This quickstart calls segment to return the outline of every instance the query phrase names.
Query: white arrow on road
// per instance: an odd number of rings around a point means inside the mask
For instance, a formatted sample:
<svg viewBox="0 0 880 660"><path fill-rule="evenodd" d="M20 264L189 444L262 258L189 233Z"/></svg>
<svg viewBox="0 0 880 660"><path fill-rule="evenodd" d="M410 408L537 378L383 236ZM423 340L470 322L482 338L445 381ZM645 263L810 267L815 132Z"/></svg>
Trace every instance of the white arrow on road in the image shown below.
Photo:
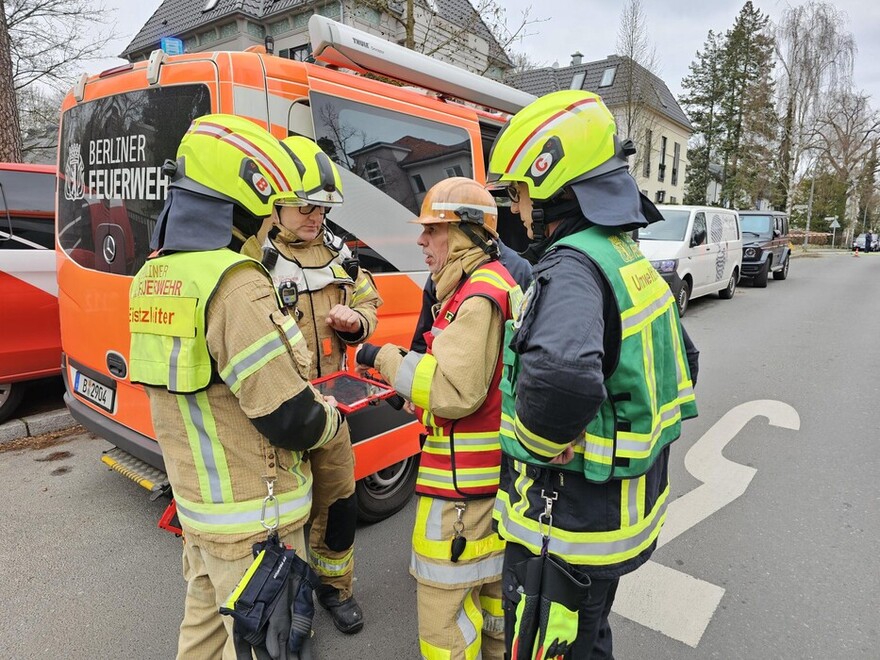
<svg viewBox="0 0 880 660"><path fill-rule="evenodd" d="M757 470L727 459L721 454L727 444L755 417L765 416L771 426L795 430L800 428L799 414L789 404L772 400L758 400L742 404L729 411L696 442L685 457L685 468L703 484L668 505L666 522L658 540L658 547L664 545L736 499L744 493ZM649 560L632 575L621 579L613 609L616 613L693 647L697 646L725 591L720 587Z"/></svg>

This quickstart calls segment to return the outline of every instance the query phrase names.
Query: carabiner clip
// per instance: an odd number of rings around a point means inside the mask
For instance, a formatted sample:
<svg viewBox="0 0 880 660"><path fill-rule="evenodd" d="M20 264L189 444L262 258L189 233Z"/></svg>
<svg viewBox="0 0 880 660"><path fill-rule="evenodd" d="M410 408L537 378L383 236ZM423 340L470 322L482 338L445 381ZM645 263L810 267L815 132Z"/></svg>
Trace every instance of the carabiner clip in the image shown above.
<svg viewBox="0 0 880 660"><path fill-rule="evenodd" d="M274 480L266 479L268 493L267 497L263 500L262 504L260 522L263 528L271 532L277 529L280 523L280 510L278 501L274 494ZM267 524L266 519L266 514L267 506L271 504L274 506L274 519L271 524Z"/></svg>
<svg viewBox="0 0 880 660"><path fill-rule="evenodd" d="M552 496L547 496L542 488L540 497L545 500L545 509L538 517L539 532L542 537L542 554L546 554L551 534L553 518L552 514L553 502L558 499L558 493L554 490Z"/></svg>

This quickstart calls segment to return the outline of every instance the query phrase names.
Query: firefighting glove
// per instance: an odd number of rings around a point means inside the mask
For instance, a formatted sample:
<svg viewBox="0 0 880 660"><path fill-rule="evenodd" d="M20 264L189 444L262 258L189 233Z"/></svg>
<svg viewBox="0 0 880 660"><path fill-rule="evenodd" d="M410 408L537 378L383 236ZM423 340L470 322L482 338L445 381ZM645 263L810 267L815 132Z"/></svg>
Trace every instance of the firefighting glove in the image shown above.
<svg viewBox="0 0 880 660"><path fill-rule="evenodd" d="M374 367L376 358L379 352L381 347L370 343L363 343L357 351L355 357L358 364L369 367Z"/></svg>
<svg viewBox="0 0 880 660"><path fill-rule="evenodd" d="M320 580L307 562L300 560L294 563L275 609L268 621L266 629L265 648L266 653L265 658L275 660L301 660L306 641L310 641L314 614L313 591ZM258 660L263 660L259 648L254 648Z"/></svg>
<svg viewBox="0 0 880 660"><path fill-rule="evenodd" d="M576 574L570 565L558 558L545 555L527 560L512 567L518 582L523 589L522 597L516 609L516 625L512 647L512 660L520 660L538 657L550 659L563 657L569 652L577 637L580 607L589 599L590 578L583 574Z"/></svg>
<svg viewBox="0 0 880 660"><path fill-rule="evenodd" d="M311 568L291 549L286 548L273 534L267 541L254 545L254 560L220 612L233 617L233 640L239 660L251 659L251 649L262 660L297 660L304 640L311 631L311 621L314 611L311 598L312 586L318 582ZM305 635L301 632L304 628L310 632Z"/></svg>

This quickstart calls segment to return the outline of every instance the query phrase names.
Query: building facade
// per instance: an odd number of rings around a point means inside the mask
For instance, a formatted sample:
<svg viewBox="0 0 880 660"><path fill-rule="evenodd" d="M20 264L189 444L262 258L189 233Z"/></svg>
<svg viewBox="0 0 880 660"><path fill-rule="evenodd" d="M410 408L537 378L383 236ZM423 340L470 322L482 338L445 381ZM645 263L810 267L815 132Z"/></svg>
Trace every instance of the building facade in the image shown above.
<svg viewBox="0 0 880 660"><path fill-rule="evenodd" d="M570 89L583 89L599 94L609 109L614 114L620 138L632 140L638 152L630 160L630 169L643 193L656 203L681 204L684 197L684 182L688 166L687 145L693 131L692 125L665 83L659 78L627 57L612 55L603 60L583 63L581 53L574 53L569 67L555 66L508 74L504 81L521 90L540 96L554 91Z"/></svg>
<svg viewBox="0 0 880 660"><path fill-rule="evenodd" d="M183 41L185 52L224 50L244 50L253 46L270 46L276 55L306 62L312 54L307 25L310 17L318 14L400 44L406 42L406 12L412 7L414 49L479 74L499 81L511 67L511 61L468 0L247 0L164 0L120 56L131 61L146 60L152 51L159 48L162 37L176 37Z"/></svg>

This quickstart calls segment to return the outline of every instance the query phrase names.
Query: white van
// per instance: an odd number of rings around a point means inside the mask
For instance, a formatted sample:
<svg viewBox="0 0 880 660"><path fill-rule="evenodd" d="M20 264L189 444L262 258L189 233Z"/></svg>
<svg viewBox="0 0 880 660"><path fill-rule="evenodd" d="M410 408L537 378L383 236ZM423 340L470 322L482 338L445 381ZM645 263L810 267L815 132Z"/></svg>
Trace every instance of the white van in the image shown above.
<svg viewBox="0 0 880 660"><path fill-rule="evenodd" d="M641 250L669 285L676 299L679 316L684 316L690 299L717 292L722 299L733 298L741 272L742 256L742 240L739 217L736 211L720 208L696 206L670 206L658 206L665 220L639 230L638 237Z"/></svg>

